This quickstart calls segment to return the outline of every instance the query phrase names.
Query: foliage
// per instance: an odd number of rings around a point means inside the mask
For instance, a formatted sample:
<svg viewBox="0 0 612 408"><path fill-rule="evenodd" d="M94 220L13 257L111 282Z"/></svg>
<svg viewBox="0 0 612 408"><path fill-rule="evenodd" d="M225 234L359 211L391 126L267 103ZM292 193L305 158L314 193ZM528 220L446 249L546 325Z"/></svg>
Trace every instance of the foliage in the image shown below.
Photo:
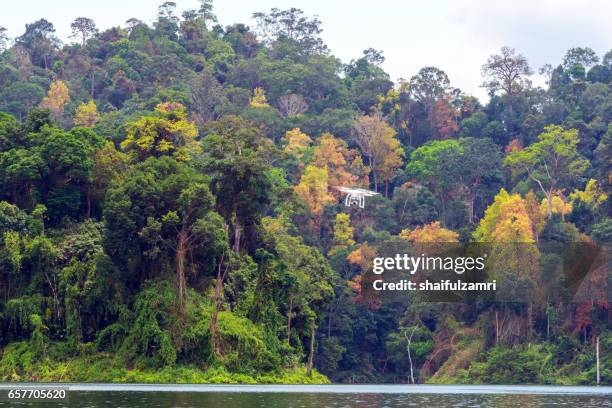
<svg viewBox="0 0 612 408"><path fill-rule="evenodd" d="M464 382L594 384L595 375L594 339L600 339L602 382L610 380L609 302L603 296L609 288L603 264L596 263L585 279L576 279L590 260L557 250L565 246L595 253L612 241L610 84L612 79L612 52L599 56L590 48L571 48L557 65L544 67L545 86L532 85L530 64L521 53L505 46L485 62L481 73L491 98L483 102L455 88L441 67L426 66L395 84L383 68L384 52L370 48L346 63L333 56L322 39L322 21L295 8L256 13L254 30L243 24L217 25L211 0L202 0L179 16L174 2L162 3L152 25L131 17L124 25L100 30L93 19L78 16L71 24L73 43L63 44L46 18L30 23L12 43L0 26L0 268L0 379L6 381L88 381L234 383L417 382ZM495 280L510 298L455 304L425 302L422 296L410 296L404 304L366 297L367 274L375 259L408 247L415 251L448 242L483 246L487 251L485 270L478 278ZM384 193L367 198L365 209L344 207L341 186L371 189Z"/></svg>

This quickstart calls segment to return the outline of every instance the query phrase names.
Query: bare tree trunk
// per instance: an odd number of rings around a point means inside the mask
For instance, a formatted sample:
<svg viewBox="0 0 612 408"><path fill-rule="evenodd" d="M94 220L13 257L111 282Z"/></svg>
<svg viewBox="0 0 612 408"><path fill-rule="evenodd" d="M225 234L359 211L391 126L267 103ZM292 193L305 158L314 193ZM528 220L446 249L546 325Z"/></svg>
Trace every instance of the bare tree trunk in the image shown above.
<svg viewBox="0 0 612 408"><path fill-rule="evenodd" d="M534 303L530 302L528 308L528 314L527 318L528 322L528 339L531 340L532 338L534 324L533 313L533 304Z"/></svg>
<svg viewBox="0 0 612 408"><path fill-rule="evenodd" d="M409 338L405 332L404 331L404 335L407 341L407 349L409 362L410 372L410 380L412 384L415 384L413 368L413 363L412 361L410 348L413 335L417 327L418 326L414 326L411 332Z"/></svg>
<svg viewBox="0 0 612 408"><path fill-rule="evenodd" d="M307 374L310 378L312 375L313 364L314 354L314 346L316 330L316 327L313 321L311 328L310 345L309 350L309 354L307 366Z"/></svg>
<svg viewBox="0 0 612 408"><path fill-rule="evenodd" d="M184 304L185 282L185 275L184 271L185 263L186 250L187 232L183 227L179 232L178 239L178 244L176 254L176 270L178 283L179 307L179 314L181 317L184 316Z"/></svg>
<svg viewBox="0 0 612 408"><path fill-rule="evenodd" d="M495 325L496 342L496 346L499 342L499 319L498 312L496 309L495 314Z"/></svg>

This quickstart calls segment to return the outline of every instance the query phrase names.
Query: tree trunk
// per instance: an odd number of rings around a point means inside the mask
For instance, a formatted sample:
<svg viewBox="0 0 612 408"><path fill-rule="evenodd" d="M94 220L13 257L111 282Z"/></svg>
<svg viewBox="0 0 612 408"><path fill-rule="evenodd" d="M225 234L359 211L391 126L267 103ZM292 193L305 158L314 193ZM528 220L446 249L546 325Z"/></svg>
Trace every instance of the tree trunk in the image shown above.
<svg viewBox="0 0 612 408"><path fill-rule="evenodd" d="M495 328L496 342L496 346L499 342L499 319L498 312L496 309L495 314Z"/></svg>
<svg viewBox="0 0 612 408"><path fill-rule="evenodd" d="M86 218L90 218L91 216L91 209L92 205L91 201L91 188L92 187L88 186L86 196L87 209L86 210Z"/></svg>
<svg viewBox="0 0 612 408"><path fill-rule="evenodd" d="M596 384L599 385L600 383L600 361L599 342L599 334L596 338Z"/></svg>
<svg viewBox="0 0 612 408"><path fill-rule="evenodd" d="M413 363L412 361L410 348L413 335L417 327L416 325L411 332L410 336L408 337L406 333L404 331L404 335L407 341L407 349L409 362L410 374L410 380L412 384L415 384L413 368Z"/></svg>
<svg viewBox="0 0 612 408"><path fill-rule="evenodd" d="M290 296L289 303L289 307L287 317L287 342L289 346L290 344L291 324L292 316L293 302L293 298L291 297Z"/></svg>
<svg viewBox="0 0 612 408"><path fill-rule="evenodd" d="M467 189L467 198L468 216L468 220L470 224L474 224L474 201L473 194L471 190L472 189Z"/></svg>
<svg viewBox="0 0 612 408"><path fill-rule="evenodd" d="M216 355L221 355L221 348L219 336L218 331L218 314L221 308L222 302L223 276L221 270L223 262L219 261L217 267L217 276L214 293L215 295L215 305L211 318L211 322L210 326L213 349Z"/></svg>
<svg viewBox="0 0 612 408"><path fill-rule="evenodd" d="M185 266L186 246L187 236L187 231L183 228L179 231L177 248L176 255L176 270L178 283L179 307L179 314L182 318L184 315L184 304L185 282L185 274L184 270Z"/></svg>
<svg viewBox="0 0 612 408"><path fill-rule="evenodd" d="M552 217L552 211L553 207L552 198L552 191L548 191L550 192L547 192L547 214L549 219L553 218Z"/></svg>
<svg viewBox="0 0 612 408"><path fill-rule="evenodd" d="M238 212L236 208L234 208L234 235L233 250L237 253L239 253L240 249L241 231L240 218L239 220Z"/></svg>
<svg viewBox="0 0 612 408"><path fill-rule="evenodd" d="M313 364L314 354L314 346L316 330L316 327L313 321L311 328L310 345L309 350L309 354L307 366L307 374L310 378L312 375Z"/></svg>
<svg viewBox="0 0 612 408"><path fill-rule="evenodd" d="M527 315L528 321L528 339L531 341L533 333L534 323L533 303L531 301L528 306L528 317Z"/></svg>

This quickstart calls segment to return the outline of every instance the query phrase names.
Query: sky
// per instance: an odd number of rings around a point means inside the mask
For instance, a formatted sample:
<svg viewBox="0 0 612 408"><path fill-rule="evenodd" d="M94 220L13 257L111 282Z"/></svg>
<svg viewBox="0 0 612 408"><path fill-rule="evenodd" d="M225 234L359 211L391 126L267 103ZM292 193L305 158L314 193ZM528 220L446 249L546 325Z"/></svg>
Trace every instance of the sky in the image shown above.
<svg viewBox="0 0 612 408"><path fill-rule="evenodd" d="M486 91L479 85L483 82L479 71L489 55L496 53L502 45L511 46L527 57L534 72L547 63L558 65L568 48L580 46L592 48L601 56L612 48L612 0L453 0L256 0L214 0L214 7L220 23L226 25L239 22L253 26L252 13L276 7L283 9L294 7L300 8L308 15L317 15L323 24L322 37L333 53L345 63L361 56L363 50L371 47L383 51L386 59L382 66L390 75L391 79L409 78L425 66L437 66L448 74L452 86L460 88L466 93L486 100ZM0 26L6 27L11 38L23 33L26 24L44 17L55 25L59 38L69 42L70 22L77 16L92 17L100 29L123 24L131 16L150 23L155 19L157 8L163 1L137 0L19 0L3 6L0 15ZM179 11L196 7L197 0L175 0ZM542 77L534 76L534 84L542 84Z"/></svg>

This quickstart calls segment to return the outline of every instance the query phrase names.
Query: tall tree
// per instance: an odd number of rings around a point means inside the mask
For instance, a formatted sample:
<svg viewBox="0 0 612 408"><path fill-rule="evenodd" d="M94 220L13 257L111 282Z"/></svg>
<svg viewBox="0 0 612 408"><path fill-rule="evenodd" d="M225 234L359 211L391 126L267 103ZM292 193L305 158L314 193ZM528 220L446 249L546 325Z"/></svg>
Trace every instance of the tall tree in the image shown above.
<svg viewBox="0 0 612 408"><path fill-rule="evenodd" d="M76 38L80 37L82 42L83 47L85 45L87 40L97 34L98 30L95 23L93 19L85 17L78 17L71 23L72 37Z"/></svg>
<svg viewBox="0 0 612 408"><path fill-rule="evenodd" d="M320 37L322 31L321 22L317 17L310 18L304 15L302 10L295 8L291 8L287 10L281 10L277 8L272 8L269 13L259 12L253 14L253 18L257 21L258 34L269 44L275 41L284 42L288 42L296 44L303 53L307 55L327 53L327 48Z"/></svg>
<svg viewBox="0 0 612 408"><path fill-rule="evenodd" d="M491 55L480 71L487 80L482 84L493 94L500 90L504 92L508 102L508 108L512 111L514 96L524 89L530 86L530 82L528 78L532 73L527 60L523 55L517 54L515 49L510 47L505 46L500 49L500 54Z"/></svg>
<svg viewBox="0 0 612 408"><path fill-rule="evenodd" d="M58 38L54 35L55 31L53 24L45 19L41 19L33 23L26 25L26 30L24 34L16 39L16 43L24 47L29 52L32 63L45 69L49 70L53 61L53 57L59 47L60 42Z"/></svg>
<svg viewBox="0 0 612 408"><path fill-rule="evenodd" d="M387 186L394 173L401 165L404 152L399 142L395 137L395 132L385 121L380 112L375 113L358 117L354 129L354 140L368 159L368 165L371 169L374 186L374 190L378 190L379 181L385 182Z"/></svg>
<svg viewBox="0 0 612 408"><path fill-rule="evenodd" d="M3 52L7 47L9 40L9 38L7 34L7 29L4 27L0 26L0 52Z"/></svg>
<svg viewBox="0 0 612 408"><path fill-rule="evenodd" d="M233 234L232 245L235 252L240 252L243 228L257 225L263 209L270 201L270 180L267 174L270 166L267 160L273 148L269 139L264 139L260 129L250 122L236 116L229 115L216 122L208 123L207 128L208 135L203 140L203 150L202 165L204 170L212 176L212 190L217 198L217 206L218 210L233 228Z"/></svg>

